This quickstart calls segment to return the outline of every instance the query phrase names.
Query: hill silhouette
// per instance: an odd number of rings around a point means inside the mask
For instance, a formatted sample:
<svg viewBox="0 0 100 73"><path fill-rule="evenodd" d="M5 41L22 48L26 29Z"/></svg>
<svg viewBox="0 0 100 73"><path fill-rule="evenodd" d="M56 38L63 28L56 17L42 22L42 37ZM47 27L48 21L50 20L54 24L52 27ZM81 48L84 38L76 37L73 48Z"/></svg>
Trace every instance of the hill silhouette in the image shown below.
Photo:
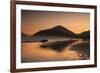
<svg viewBox="0 0 100 73"><path fill-rule="evenodd" d="M34 34L33 36L38 37L42 36L43 37L57 36L58 37L76 37L77 35L73 32L59 25L54 27L53 28L40 31Z"/></svg>
<svg viewBox="0 0 100 73"><path fill-rule="evenodd" d="M90 38L90 31L86 31L81 33L78 35L80 38Z"/></svg>
<svg viewBox="0 0 100 73"><path fill-rule="evenodd" d="M33 41L31 36L28 35L22 32L21 35L21 41L24 42L28 42Z"/></svg>
<svg viewBox="0 0 100 73"><path fill-rule="evenodd" d="M22 32L21 35L23 43L24 41L29 42L36 41L40 41L44 39L48 39L52 37L59 37L64 38L62 37L67 38L83 38L81 39L88 38L89 40L90 36L90 31L86 31L79 34L75 34L75 33L71 31L66 28L65 28L62 26L59 25L54 27L53 28L39 31L31 36L28 35Z"/></svg>

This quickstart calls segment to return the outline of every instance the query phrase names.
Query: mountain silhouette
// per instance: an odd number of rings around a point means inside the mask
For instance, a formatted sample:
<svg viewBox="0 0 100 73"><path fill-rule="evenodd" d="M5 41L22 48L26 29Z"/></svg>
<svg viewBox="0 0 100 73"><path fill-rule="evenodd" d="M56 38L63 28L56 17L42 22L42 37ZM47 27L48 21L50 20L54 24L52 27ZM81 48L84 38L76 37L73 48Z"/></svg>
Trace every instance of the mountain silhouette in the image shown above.
<svg viewBox="0 0 100 73"><path fill-rule="evenodd" d="M48 37L52 36L53 38L53 36L57 37L55 36L60 37L76 37L77 35L71 31L59 25L57 26L56 26L50 29L42 30L38 32L33 35L35 37Z"/></svg>
<svg viewBox="0 0 100 73"><path fill-rule="evenodd" d="M31 36L28 35L22 32L21 35L21 41L24 42L28 42L33 41L31 37Z"/></svg>
<svg viewBox="0 0 100 73"><path fill-rule="evenodd" d="M24 39L28 39L30 37L24 33L21 33L22 41Z"/></svg>
<svg viewBox="0 0 100 73"><path fill-rule="evenodd" d="M81 33L78 35L80 38L90 38L90 31L86 31Z"/></svg>
<svg viewBox="0 0 100 73"><path fill-rule="evenodd" d="M86 31L79 34L75 34L75 33L71 31L66 28L65 28L62 26L58 25L54 27L53 28L39 31L31 36L28 35L22 32L21 34L22 42L29 42L40 41L46 39L48 40L49 38L54 37L59 37L64 38L62 37L67 38L82 38L83 39L88 38L89 40L90 36L90 31Z"/></svg>

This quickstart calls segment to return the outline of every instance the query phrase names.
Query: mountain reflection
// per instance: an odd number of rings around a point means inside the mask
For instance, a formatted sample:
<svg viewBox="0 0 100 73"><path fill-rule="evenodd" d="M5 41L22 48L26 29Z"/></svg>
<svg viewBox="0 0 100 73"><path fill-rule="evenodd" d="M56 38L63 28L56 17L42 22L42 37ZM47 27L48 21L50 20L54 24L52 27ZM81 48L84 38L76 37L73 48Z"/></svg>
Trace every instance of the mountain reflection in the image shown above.
<svg viewBox="0 0 100 73"><path fill-rule="evenodd" d="M79 54L80 52L81 59L85 59L89 58L90 54L90 48L89 50L90 46L90 43L88 39L82 40L84 39L78 39L76 40L62 41L51 42L51 43L48 42L44 44L40 45L40 47L45 48L51 49L55 51L60 52L65 51L63 50L67 48L65 47L70 48L70 50L77 51Z"/></svg>
<svg viewBox="0 0 100 73"><path fill-rule="evenodd" d="M49 48L56 51L60 52L64 50L64 48L68 46L70 44L74 42L74 40L70 40L72 41L58 41L49 43L49 42L45 44L40 45L40 47L45 48Z"/></svg>
<svg viewBox="0 0 100 73"><path fill-rule="evenodd" d="M50 41L49 43L49 41L44 44L40 42L29 42L31 43L23 42L22 45L22 54L21 52L22 56L22 60L20 61L25 62L38 62L53 61L62 61L67 60L65 61L70 60L85 60L89 59L90 55L90 43L88 39L82 40L84 39L76 39L78 40L63 41L57 41L59 40L55 41Z"/></svg>

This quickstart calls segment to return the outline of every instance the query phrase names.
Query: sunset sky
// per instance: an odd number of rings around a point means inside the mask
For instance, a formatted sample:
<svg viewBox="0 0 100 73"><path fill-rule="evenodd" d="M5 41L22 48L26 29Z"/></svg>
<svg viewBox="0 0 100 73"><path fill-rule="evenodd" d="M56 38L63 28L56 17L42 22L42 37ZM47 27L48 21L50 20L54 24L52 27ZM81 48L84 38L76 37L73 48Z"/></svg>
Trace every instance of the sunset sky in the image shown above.
<svg viewBox="0 0 100 73"><path fill-rule="evenodd" d="M67 12L62 12L46 11L36 11L26 10L22 10L21 17L21 28L22 32L27 34L30 35L31 35L41 30L42 30L54 27L55 26L60 25L74 32L75 33L80 33L84 31L88 31L90 27L90 14L88 13L83 13Z"/></svg>

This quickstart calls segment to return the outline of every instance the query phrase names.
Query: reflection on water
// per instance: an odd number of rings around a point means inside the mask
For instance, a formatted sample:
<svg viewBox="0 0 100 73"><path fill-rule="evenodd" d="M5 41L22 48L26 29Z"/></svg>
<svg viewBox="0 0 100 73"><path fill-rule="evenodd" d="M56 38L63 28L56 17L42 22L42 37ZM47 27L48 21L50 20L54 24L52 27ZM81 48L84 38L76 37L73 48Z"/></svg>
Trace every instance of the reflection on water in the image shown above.
<svg viewBox="0 0 100 73"><path fill-rule="evenodd" d="M89 40L83 40L79 39L79 40L62 41L50 42L48 40L48 42L44 44L40 42L32 42L28 43L30 42L26 43L24 43L26 42L22 43L21 56L22 62L36 62L51 61L56 61L71 60L84 60L89 59L90 55L90 45Z"/></svg>
<svg viewBox="0 0 100 73"><path fill-rule="evenodd" d="M44 48L48 49L47 48L60 52L64 50L65 48L66 47L75 41L73 40L69 40L71 41L62 41L50 42L44 43L41 45L40 46L40 47Z"/></svg>

